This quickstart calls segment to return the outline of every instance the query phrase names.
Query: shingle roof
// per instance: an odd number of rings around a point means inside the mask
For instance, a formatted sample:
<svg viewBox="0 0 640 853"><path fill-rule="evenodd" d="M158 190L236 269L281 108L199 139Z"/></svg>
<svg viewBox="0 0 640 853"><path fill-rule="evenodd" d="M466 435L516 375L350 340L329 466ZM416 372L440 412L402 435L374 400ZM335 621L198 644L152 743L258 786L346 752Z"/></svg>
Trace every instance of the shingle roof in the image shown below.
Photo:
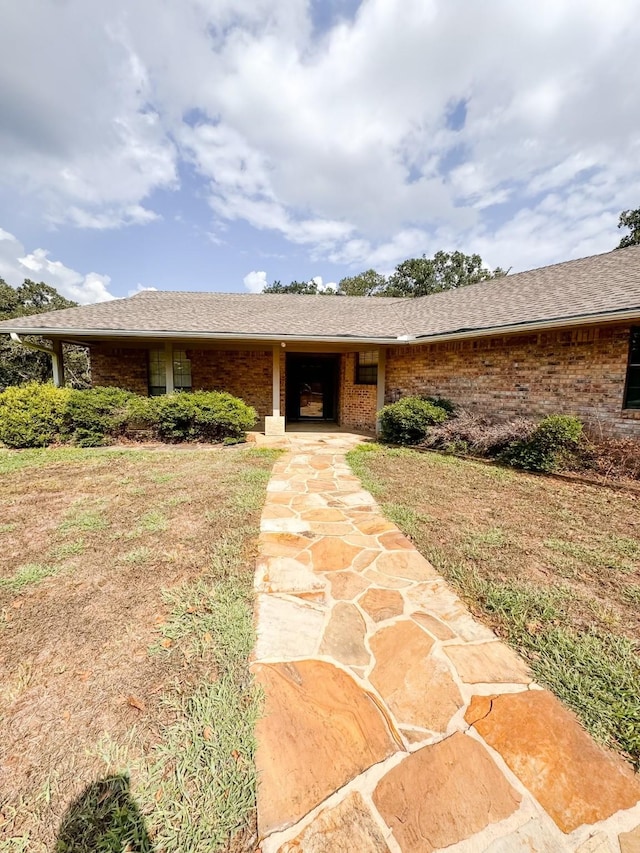
<svg viewBox="0 0 640 853"><path fill-rule="evenodd" d="M190 292L146 291L129 298L0 322L0 331L34 332L66 335L173 334L177 336L242 336L291 338L396 340L404 337L417 338L555 322L628 311L640 313L640 245L521 273L416 299L308 296L283 294L233 294Z"/></svg>

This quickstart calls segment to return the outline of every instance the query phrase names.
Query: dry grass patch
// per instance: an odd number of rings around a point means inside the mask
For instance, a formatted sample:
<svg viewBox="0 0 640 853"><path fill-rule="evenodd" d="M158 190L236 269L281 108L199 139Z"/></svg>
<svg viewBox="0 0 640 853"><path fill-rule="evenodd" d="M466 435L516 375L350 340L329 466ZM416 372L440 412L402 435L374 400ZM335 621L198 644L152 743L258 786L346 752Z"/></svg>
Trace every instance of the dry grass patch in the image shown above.
<svg viewBox="0 0 640 853"><path fill-rule="evenodd" d="M0 852L126 849L168 851L240 850L251 847L254 817L253 722L259 704L246 667L253 640L251 593L259 515L274 455L272 451L233 448L201 451L75 450L0 452L0 721ZM95 834L100 821L112 833Z"/></svg>
<svg viewBox="0 0 640 853"><path fill-rule="evenodd" d="M528 474L448 456L368 445L358 448L348 456L355 471L382 504L384 510L415 542L417 547L458 590L470 608L526 657L540 680L572 707L596 737L640 765L640 494Z"/></svg>

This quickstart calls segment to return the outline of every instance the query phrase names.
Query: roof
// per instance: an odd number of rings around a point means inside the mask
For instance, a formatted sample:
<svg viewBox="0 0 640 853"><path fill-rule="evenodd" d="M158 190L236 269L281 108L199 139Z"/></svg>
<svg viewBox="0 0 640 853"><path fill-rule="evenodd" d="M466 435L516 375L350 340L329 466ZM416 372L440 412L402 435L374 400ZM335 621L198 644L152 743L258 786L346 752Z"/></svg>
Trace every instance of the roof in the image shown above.
<svg viewBox="0 0 640 853"><path fill-rule="evenodd" d="M132 297L0 322L0 331L77 337L122 336L170 336L190 338L315 339L319 341L347 340L379 342L452 336L533 326L568 324L581 320L640 316L640 245L524 272L428 296L416 298L335 297L285 294L235 294L170 291L144 291Z"/></svg>

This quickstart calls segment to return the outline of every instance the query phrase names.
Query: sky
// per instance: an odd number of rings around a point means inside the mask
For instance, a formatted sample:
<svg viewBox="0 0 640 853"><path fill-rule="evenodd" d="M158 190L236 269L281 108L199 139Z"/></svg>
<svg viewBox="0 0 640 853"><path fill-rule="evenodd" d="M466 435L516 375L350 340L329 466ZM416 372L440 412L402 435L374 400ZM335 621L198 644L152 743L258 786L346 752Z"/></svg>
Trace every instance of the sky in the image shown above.
<svg viewBox="0 0 640 853"><path fill-rule="evenodd" d="M445 249L479 253L488 265L517 271L610 250L617 245L619 212L640 206L640 21L636 0L331 0L49 0L0 0L0 276L16 287L25 277L50 283L66 296L83 304L132 294L146 288L257 293L267 282L315 279L324 286L369 268L388 274L400 261Z"/></svg>

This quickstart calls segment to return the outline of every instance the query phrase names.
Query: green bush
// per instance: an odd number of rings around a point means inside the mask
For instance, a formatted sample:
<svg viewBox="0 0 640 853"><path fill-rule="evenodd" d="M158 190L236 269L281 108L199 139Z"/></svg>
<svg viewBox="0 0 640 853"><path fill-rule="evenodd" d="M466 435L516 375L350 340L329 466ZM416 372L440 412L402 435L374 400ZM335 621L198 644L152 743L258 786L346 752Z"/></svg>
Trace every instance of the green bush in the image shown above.
<svg viewBox="0 0 640 853"><path fill-rule="evenodd" d="M115 437L122 434L128 417L128 404L136 396L130 392L118 388L96 387L91 389L75 391L70 395L67 407L65 421L65 430L68 437L74 444L85 447L99 446L108 443Z"/></svg>
<svg viewBox="0 0 640 853"><path fill-rule="evenodd" d="M500 455L500 459L510 465L527 470L545 472L553 472L578 451L583 432L583 424L577 417L564 415L552 415L544 418L526 440L512 442Z"/></svg>
<svg viewBox="0 0 640 853"><path fill-rule="evenodd" d="M424 395L420 398L431 403L444 410L448 416L452 416L456 410L456 406L450 399L439 396L434 396Z"/></svg>
<svg viewBox="0 0 640 853"><path fill-rule="evenodd" d="M225 392L211 392L200 391L192 393L182 393L153 398L149 402L150 417L153 427L159 438L170 442L194 440L216 442L228 439L240 439L245 437L246 431L256 424L257 416L256 411L241 400Z"/></svg>
<svg viewBox="0 0 640 853"><path fill-rule="evenodd" d="M73 392L69 389L56 388L52 385L32 382L18 387L10 387L0 394L0 442L11 448L29 448L46 446L54 442L64 429L65 414L70 396Z"/></svg>
<svg viewBox="0 0 640 853"><path fill-rule="evenodd" d="M247 430L256 424L256 410L226 392L210 392L180 393L154 398L141 397L122 389L103 387L86 390L59 389L52 386L33 383L21 387L12 387L0 394L0 442L11 448L47 446L58 439L86 447L103 445L124 434L133 435L141 429L147 430L155 437L167 442L200 441L234 443L244 440Z"/></svg>
<svg viewBox="0 0 640 853"><path fill-rule="evenodd" d="M432 425L444 422L447 418L447 412L442 408L427 400L417 397L408 397L386 406L379 412L381 435L382 440L389 443L405 445L413 445L424 441Z"/></svg>

